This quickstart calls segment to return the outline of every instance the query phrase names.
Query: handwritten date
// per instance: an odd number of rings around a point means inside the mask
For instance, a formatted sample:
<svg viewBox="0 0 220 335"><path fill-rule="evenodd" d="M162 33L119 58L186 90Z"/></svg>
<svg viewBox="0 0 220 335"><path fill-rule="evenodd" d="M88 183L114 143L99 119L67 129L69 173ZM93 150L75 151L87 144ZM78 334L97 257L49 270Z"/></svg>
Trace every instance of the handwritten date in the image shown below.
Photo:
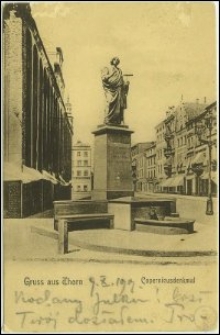
<svg viewBox="0 0 220 335"><path fill-rule="evenodd" d="M208 308L198 309L207 303L207 293L195 292L192 286L189 291L188 288L183 286L155 287L141 287L136 281L131 278L123 278L117 277L112 279L104 275L99 276L89 276L88 281L89 286L82 296L75 287L68 291L68 296L66 292L55 293L52 289L40 290L35 290L35 294L30 294L28 290L15 291L14 296L14 301L16 308L15 314L22 329L26 329L31 327L35 330L43 329L47 330L52 329L57 330L64 324L70 329L75 326L92 325L96 326L105 325L128 325L135 324L146 325L150 331L151 324L156 326L161 320L164 324L173 325L193 325L195 329L199 325L207 325L210 320L214 320L212 309Z"/></svg>

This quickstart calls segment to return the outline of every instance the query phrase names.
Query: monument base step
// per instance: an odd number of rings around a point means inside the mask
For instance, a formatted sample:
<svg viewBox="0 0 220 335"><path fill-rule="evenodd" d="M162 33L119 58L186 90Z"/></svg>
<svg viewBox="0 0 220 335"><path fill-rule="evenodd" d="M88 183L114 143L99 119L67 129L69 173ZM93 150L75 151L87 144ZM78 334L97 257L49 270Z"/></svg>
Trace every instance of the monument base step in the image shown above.
<svg viewBox="0 0 220 335"><path fill-rule="evenodd" d="M171 234L175 235L182 234L189 234L194 232L194 230L193 226L195 221L193 220L182 219L169 217L165 217L164 220L157 220L140 218L136 218L134 219L135 223L135 228L138 230L145 231L150 233L159 234ZM143 224L144 228L140 228Z"/></svg>

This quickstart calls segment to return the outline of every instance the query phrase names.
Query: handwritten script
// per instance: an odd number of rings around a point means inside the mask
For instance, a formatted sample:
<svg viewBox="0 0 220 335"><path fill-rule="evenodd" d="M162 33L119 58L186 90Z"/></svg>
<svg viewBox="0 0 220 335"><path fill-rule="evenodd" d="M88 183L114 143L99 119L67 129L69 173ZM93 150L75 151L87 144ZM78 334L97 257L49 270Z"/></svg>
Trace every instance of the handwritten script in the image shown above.
<svg viewBox="0 0 220 335"><path fill-rule="evenodd" d="M193 282L187 285L173 284L161 285L152 283L150 286L142 277L139 281L129 278L109 278L104 275L95 277L91 276L83 280L83 286L70 286L60 289L48 285L36 286L30 290L30 286L14 292L15 317L18 325L21 329L26 330L32 329L33 331L50 330L58 331L65 328L70 331L76 329L93 329L91 327L111 329L111 327L119 327L126 329L141 327L146 330L157 329L158 324L168 325L168 328L173 329L182 325L183 328L195 330L209 330L215 327L216 319L216 311L208 304L213 291L197 291Z"/></svg>

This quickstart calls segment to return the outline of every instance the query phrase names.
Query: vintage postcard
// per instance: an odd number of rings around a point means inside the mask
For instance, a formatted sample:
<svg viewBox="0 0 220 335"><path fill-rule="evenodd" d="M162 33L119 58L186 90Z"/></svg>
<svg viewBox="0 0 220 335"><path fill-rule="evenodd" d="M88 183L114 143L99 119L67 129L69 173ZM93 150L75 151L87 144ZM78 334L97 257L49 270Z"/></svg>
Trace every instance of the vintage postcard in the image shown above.
<svg viewBox="0 0 220 335"><path fill-rule="evenodd" d="M19 2L4 1L2 5L2 68L3 98L2 102L3 140L3 212L2 216L3 256L3 303L2 326L3 333L79 333L83 332L136 333L217 333L219 317L218 300L218 173L217 50L218 2L166 2L136 1L86 2Z"/></svg>

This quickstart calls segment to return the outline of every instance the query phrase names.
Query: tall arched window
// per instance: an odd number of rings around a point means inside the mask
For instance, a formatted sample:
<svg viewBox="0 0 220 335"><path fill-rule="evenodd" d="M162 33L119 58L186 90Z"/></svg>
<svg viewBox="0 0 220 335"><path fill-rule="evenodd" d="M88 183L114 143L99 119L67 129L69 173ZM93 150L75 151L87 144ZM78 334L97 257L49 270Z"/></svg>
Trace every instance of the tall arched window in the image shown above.
<svg viewBox="0 0 220 335"><path fill-rule="evenodd" d="M48 156L47 152L48 148L48 82L46 70L44 67L43 76L43 119L42 124L43 142L43 169L48 170Z"/></svg>
<svg viewBox="0 0 220 335"><path fill-rule="evenodd" d="M32 70L33 76L33 94L32 117L32 166L34 168L38 167L37 166L37 150L38 152L37 144L38 146L37 139L38 117L38 56L36 47L34 44L33 51L33 72Z"/></svg>
<svg viewBox="0 0 220 335"><path fill-rule="evenodd" d="M39 74L39 85L38 89L39 93L39 107L38 114L39 112L38 119L39 117L39 122L38 133L39 131L38 140L38 169L41 171L43 168L43 128L44 104L44 87L43 68L42 61L40 58L40 62L39 67L40 65Z"/></svg>
<svg viewBox="0 0 220 335"><path fill-rule="evenodd" d="M24 37L23 60L24 67L23 86L23 123L24 127L23 132L23 142L24 144L22 156L25 165L31 167L32 158L32 100L32 40L31 33L29 29L25 29Z"/></svg>

